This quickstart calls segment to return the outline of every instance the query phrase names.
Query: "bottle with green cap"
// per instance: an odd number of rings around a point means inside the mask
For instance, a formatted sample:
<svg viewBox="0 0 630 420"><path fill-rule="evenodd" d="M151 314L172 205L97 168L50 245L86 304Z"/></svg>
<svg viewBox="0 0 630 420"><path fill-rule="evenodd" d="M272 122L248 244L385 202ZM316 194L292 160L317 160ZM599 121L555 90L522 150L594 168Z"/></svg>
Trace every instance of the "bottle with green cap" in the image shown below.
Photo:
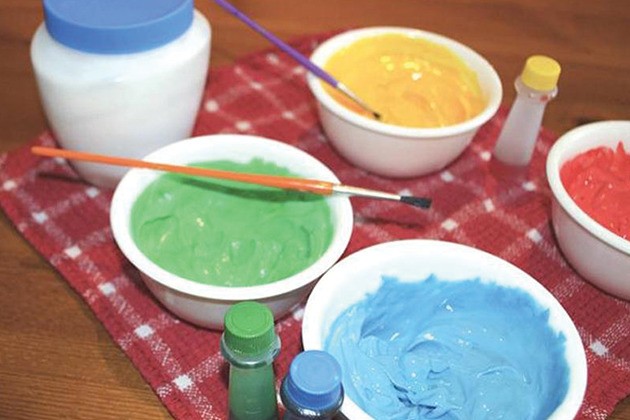
<svg viewBox="0 0 630 420"><path fill-rule="evenodd" d="M286 410L282 420L328 420L333 418L339 411L343 402L344 394L341 379L341 368L336 359L328 353L320 350L306 350L295 357L290 366L289 371L283 380L280 391L281 400Z"/></svg>
<svg viewBox="0 0 630 420"><path fill-rule="evenodd" d="M224 331L221 341L221 352L230 364L228 398L230 420L269 420L278 418L278 414L273 363L280 350L280 341L278 336L275 332L273 315L270 309L263 304L251 301L244 301L231 306L224 317Z"/></svg>
<svg viewBox="0 0 630 420"><path fill-rule="evenodd" d="M544 112L548 102L556 97L558 91L557 84L561 70L559 63L552 58L542 55L533 55L527 59L522 72L515 82L516 96L495 146L493 154L496 159L509 165L522 166L529 164L541 126Z"/></svg>

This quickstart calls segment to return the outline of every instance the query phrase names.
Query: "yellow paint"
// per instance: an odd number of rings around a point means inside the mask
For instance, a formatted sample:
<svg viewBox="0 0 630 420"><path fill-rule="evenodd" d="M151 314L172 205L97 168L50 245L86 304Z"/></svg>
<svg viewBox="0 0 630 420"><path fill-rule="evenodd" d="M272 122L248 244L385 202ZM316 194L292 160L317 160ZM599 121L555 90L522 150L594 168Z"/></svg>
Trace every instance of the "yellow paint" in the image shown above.
<svg viewBox="0 0 630 420"><path fill-rule="evenodd" d="M448 48L433 42L409 36L391 33L361 39L342 49L329 58L324 68L382 116L381 121L390 124L409 127L439 127L457 124L472 118L482 111L486 103L475 73L457 56ZM338 101L351 110L369 117L370 115L353 102L329 86L325 86L326 90Z"/></svg>

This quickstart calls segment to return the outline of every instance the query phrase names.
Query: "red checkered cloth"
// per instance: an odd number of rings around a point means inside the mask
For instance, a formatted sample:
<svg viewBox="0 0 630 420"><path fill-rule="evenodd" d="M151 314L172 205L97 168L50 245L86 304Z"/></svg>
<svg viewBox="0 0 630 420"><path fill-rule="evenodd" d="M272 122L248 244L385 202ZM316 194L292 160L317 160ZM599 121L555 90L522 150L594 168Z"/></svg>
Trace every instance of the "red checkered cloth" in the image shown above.
<svg viewBox="0 0 630 420"><path fill-rule="evenodd" d="M490 158L492 147L505 117L505 108L483 127L465 153L445 170L429 176L403 180L391 180L371 175L350 165L330 147L318 124L314 101L306 86L304 69L274 48L248 56L229 67L212 71L194 134L247 133L281 140L309 152L333 169L343 183L411 195L432 197L435 205L428 211L394 202L352 198L356 218L353 235L345 255L374 244L407 238L428 238L461 243L490 252L515 264L536 278L556 296L574 320L586 348L589 372L588 388L579 418L604 419L619 401L630 394L630 304L602 293L579 276L566 262L558 249L550 224L550 192L544 174L544 159L555 137L542 129L529 172L522 177L507 177L496 170ZM113 240L108 221L111 192L82 183L65 160L34 157L28 150L34 144L55 145L53 137L46 132L22 148L0 156L0 204L19 232L68 282L84 300L176 419L218 419L227 417L226 365L219 351L220 333L201 329L177 319L154 300L133 266L123 257ZM283 345L275 366L278 380L283 377L293 356L301 350L301 309L276 323ZM297 48L307 55L327 34L294 41Z"/></svg>

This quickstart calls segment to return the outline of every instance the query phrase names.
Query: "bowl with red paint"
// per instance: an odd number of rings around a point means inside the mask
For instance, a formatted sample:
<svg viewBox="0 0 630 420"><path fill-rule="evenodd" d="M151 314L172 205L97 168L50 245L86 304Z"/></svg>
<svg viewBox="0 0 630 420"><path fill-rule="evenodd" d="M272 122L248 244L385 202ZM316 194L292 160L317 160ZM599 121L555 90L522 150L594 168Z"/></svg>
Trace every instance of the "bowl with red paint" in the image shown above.
<svg viewBox="0 0 630 420"><path fill-rule="evenodd" d="M626 163L626 159L630 159L630 121L601 121L580 126L569 131L560 137L552 147L547 157L546 170L548 181L553 195L551 219L558 244L568 262L580 275L605 292L626 300L630 300L630 238L619 229L620 220L610 220L610 215L603 214L606 206L600 202L587 206L585 202L585 194L578 195L569 182L569 164L579 159L586 159L589 152L593 153L599 148L608 148ZM630 171L630 167L626 164L619 169L617 165L608 164L593 173L609 174L614 170L617 174L617 179L603 184L604 188L591 197L602 199L602 191L611 196L617 206L622 199L629 200L630 189L623 189L620 185L628 186L630 182L630 174L616 171ZM593 160L582 166L587 170L591 170L607 161ZM582 183L588 184L593 181L586 176L582 176ZM630 215L630 207L625 213Z"/></svg>

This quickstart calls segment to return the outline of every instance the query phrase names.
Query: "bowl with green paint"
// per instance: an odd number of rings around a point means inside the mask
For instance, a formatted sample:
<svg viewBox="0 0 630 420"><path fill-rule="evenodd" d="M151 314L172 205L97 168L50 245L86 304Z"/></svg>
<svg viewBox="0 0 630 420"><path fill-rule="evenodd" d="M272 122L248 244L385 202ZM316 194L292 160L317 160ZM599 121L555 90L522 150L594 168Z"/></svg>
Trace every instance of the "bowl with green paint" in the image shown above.
<svg viewBox="0 0 630 420"><path fill-rule="evenodd" d="M114 191L110 211L110 224L115 241L124 255L137 270L145 285L161 304L181 319L202 327L219 330L223 328L224 314L230 306L241 301L257 301L268 305L277 320L303 301L317 281L344 253L351 237L353 222L353 211L348 196L325 196L218 179L189 176L143 169L131 169L123 178ZM305 151L286 143L262 137L232 134L217 134L186 139L159 149L145 157L147 161L243 172L318 179L338 183L338 178L326 165Z"/></svg>

